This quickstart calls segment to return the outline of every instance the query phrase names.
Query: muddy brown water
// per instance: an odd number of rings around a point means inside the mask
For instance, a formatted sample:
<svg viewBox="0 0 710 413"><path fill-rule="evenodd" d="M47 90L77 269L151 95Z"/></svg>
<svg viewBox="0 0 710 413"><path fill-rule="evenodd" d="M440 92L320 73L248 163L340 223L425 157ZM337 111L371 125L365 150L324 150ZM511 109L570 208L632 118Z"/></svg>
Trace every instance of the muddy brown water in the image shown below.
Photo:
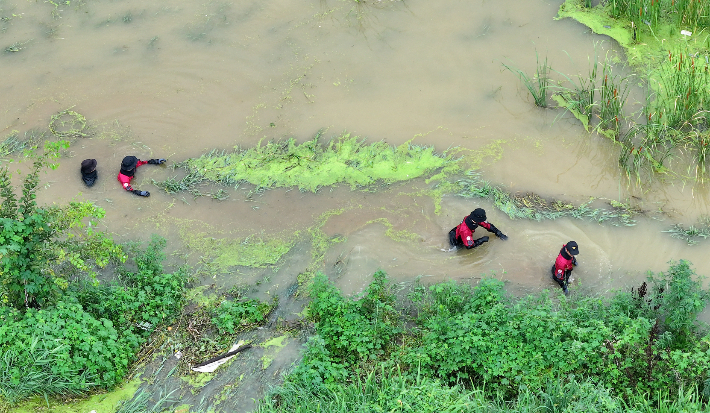
<svg viewBox="0 0 710 413"><path fill-rule="evenodd" d="M221 236L282 236L315 225L323 212L344 208L322 226L327 235L346 237L327 252L323 269L348 294L361 291L374 271L384 269L396 283L437 282L451 279L474 283L484 275L494 276L528 292L554 287L546 273L562 243L574 238L580 245L580 265L573 275L580 289L598 293L639 284L646 270L663 271L670 259L691 259L699 274L709 274L708 244L688 245L661 232L677 221L689 225L708 213L708 190L680 179L647 184L643 189L629 187L619 174L616 149L607 139L588 135L575 120L558 110L537 108L521 82L503 63L533 75L537 54L559 72L572 76L587 74L594 55L624 58L618 47L571 20L553 21L561 1L417 1L367 0L202 2L76 1L61 3L0 0L1 136L46 127L52 115L69 107L85 116L92 124L93 138L75 140L58 169L46 175L40 201L64 203L73 199L90 200L106 209L105 227L122 239L148 239L153 232L168 237L171 262L178 264L182 246L173 220L190 220L196 227L219 228ZM497 146L499 155L482 158L482 176L515 192L533 192L580 203L591 197L636 202L649 211L663 211L653 219L640 217L637 227L621 228L568 219L540 222L512 221L489 203L446 196L437 216L432 199L415 194L427 185L420 181L393 186L374 193L327 187L315 194L281 189L247 197L250 188L228 189L230 199L220 202L187 194L168 195L152 184L180 172L148 165L139 169L133 186L153 193L147 200L123 192L115 179L122 156L167 157L171 164L213 149L255 146L259 141L293 136L302 142L323 128L327 138L344 132L396 145L408 141L442 150L457 146L476 150ZM308 263L309 247L298 244L277 270L245 271L202 280L206 284L236 285L270 280L260 289L288 297L288 288ZM507 243L496 239L473 251L446 252L446 233L477 205L487 208L489 219L511 237ZM269 368L249 367L263 375L220 404L246 412L298 353L291 348ZM85 189L78 177L79 162L86 158L97 158L100 177L96 187ZM394 229L416 234L416 240L399 243L386 235L385 217ZM284 300L284 319L300 311L301 302ZM207 385L202 396L220 394L220 384ZM199 392L182 392L185 401L197 404ZM230 378L242 375L236 362L227 369ZM614 73L630 73L621 64Z"/></svg>

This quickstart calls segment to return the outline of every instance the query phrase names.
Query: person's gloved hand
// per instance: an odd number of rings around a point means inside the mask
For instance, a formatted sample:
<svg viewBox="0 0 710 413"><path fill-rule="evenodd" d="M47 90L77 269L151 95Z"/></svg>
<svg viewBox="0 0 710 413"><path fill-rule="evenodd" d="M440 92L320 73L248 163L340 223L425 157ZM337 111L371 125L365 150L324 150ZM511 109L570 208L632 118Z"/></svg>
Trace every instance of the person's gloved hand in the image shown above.
<svg viewBox="0 0 710 413"><path fill-rule="evenodd" d="M139 196L148 197L150 196L150 193L147 191L133 190L132 192L137 195Z"/></svg>
<svg viewBox="0 0 710 413"><path fill-rule="evenodd" d="M162 164L166 162L168 160L161 158L159 159L158 160L158 164Z"/></svg>
<svg viewBox="0 0 710 413"><path fill-rule="evenodd" d="M578 264L576 257L573 257L572 264L575 266L579 265Z"/></svg>
<svg viewBox="0 0 710 413"><path fill-rule="evenodd" d="M473 247L477 247L483 244L484 243L489 241L489 237L488 236L484 236L480 238L475 240L473 246Z"/></svg>
<svg viewBox="0 0 710 413"><path fill-rule="evenodd" d="M166 162L166 159L162 159L162 158L160 159L152 159L148 160L149 165L150 164L154 164L157 165L162 164Z"/></svg>
<svg viewBox="0 0 710 413"><path fill-rule="evenodd" d="M503 240L507 240L508 238L508 236L504 234L499 230L496 232L496 236L501 239Z"/></svg>

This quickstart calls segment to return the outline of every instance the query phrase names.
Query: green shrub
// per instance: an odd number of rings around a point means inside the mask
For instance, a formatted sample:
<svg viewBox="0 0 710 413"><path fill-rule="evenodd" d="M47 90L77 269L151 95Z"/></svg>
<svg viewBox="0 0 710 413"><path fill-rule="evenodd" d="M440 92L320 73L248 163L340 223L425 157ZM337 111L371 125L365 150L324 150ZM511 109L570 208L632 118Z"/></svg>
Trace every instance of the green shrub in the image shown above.
<svg viewBox="0 0 710 413"><path fill-rule="evenodd" d="M310 293L311 301L308 307L308 314L316 322L316 329L325 342L325 347L335 359L348 366L385 357L393 347L395 340L402 332L400 317L394 306L395 296L384 272L378 271L373 276L373 281L360 299L351 299L343 297L339 290L322 274L317 275L312 284Z"/></svg>
<svg viewBox="0 0 710 413"><path fill-rule="evenodd" d="M5 358L9 381L3 381L0 386L5 392L16 388L28 374L47 378L32 393L55 394L74 393L88 389L93 386L109 388L118 383L126 373L138 343L130 338L121 337L111 321L104 319L99 320L83 310L82 306L76 302L60 301L56 307L38 310L30 309L23 314L16 310L9 311L2 315L3 322L0 328L0 351ZM58 388L51 383L66 383ZM38 362L36 360L48 360L52 363ZM38 357L46 352L50 355Z"/></svg>
<svg viewBox="0 0 710 413"><path fill-rule="evenodd" d="M220 332L233 334L242 330L248 326L263 323L266 317L272 310L273 306L267 303L253 299L242 301L222 301L212 312L212 321Z"/></svg>
<svg viewBox="0 0 710 413"><path fill-rule="evenodd" d="M710 337L700 338L695 319L704 306L707 295L686 261L671 265L669 272L649 275L650 291L645 284L636 293L619 293L607 301L597 298L581 298L576 301L554 300L546 293L515 300L506 296L501 281L484 280L471 291L469 287L448 283L431 286L428 298L423 299L419 322L421 333L417 346L403 350L403 360L413 367L420 367L423 373L452 383L471 382L511 395L522 385L537 389L558 375L571 373L594 377L621 394L633 394L702 385L710 369Z"/></svg>
<svg viewBox="0 0 710 413"><path fill-rule="evenodd" d="M112 388L123 379L139 347L156 327L173 319L181 310L186 279L184 271L165 274L162 265L165 239L154 237L145 250L135 249L136 271L122 270L117 284L97 285L91 282L73 283L56 305L38 309L29 308L25 312L11 307L0 307L0 370L0 393L11 403L33 394L51 395L80 393L96 387L105 389Z"/></svg>
<svg viewBox="0 0 710 413"><path fill-rule="evenodd" d="M171 273L165 273L162 264L164 257L162 252L166 243L164 238L154 235L145 250L134 249L137 271L120 270L119 281L113 284L96 286L86 284L79 286L73 292L88 311L96 317L110 320L123 331L143 335L150 334L158 325L169 322L178 314L184 301L184 289L187 282L187 276L183 268Z"/></svg>
<svg viewBox="0 0 710 413"><path fill-rule="evenodd" d="M33 169L24 177L20 198L16 196L8 166L0 167L0 197L2 201L0 209L0 303L18 308L50 306L56 303L68 286L70 279L79 274L95 279L96 275L95 267L103 268L110 260L121 260L125 258L120 247L107 235L93 229L97 220L103 217L105 211L88 202L73 202L63 207L54 206L42 208L35 202L40 171L47 166L54 169L58 165L50 163L58 158L60 150L69 146L65 140L46 144L44 155L34 156Z"/></svg>

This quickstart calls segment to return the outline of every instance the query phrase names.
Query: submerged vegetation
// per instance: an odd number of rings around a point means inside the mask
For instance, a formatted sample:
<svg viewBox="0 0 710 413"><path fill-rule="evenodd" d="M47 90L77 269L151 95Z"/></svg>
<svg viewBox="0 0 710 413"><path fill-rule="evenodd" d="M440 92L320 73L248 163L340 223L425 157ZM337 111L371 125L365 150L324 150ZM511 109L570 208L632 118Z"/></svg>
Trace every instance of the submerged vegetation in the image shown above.
<svg viewBox="0 0 710 413"><path fill-rule="evenodd" d="M649 274L648 281L629 292L620 291L607 298L574 296L570 299L545 292L516 299L506 293L500 280L484 279L475 287L448 282L425 287L417 284L406 299L399 299L384 273L378 271L364 294L351 298L344 297L324 275L317 276L311 288L308 316L316 325L316 335L309 338L303 360L286 379L286 383L263 400L258 412L309 411L316 408L325 411L535 411L539 409L564 412L589 411L621 412L626 411L660 412L659 399L679 409L706 411L704 396L710 391L710 336L697 319L710 295L687 262L672 263L667 273Z"/></svg>
<svg viewBox="0 0 710 413"><path fill-rule="evenodd" d="M512 219L529 219L539 221L546 219L556 219L566 217L589 220L600 223L606 223L616 226L633 226L637 224L634 217L645 212L628 204L610 200L608 208L592 208L593 199L579 205L556 199L548 200L534 193L516 194L511 194L503 188L492 184L482 179L479 173L475 171L467 171L467 178L457 180L453 183L447 182L439 185L447 186L446 190L467 198L481 198L490 200L496 208L507 214Z"/></svg>
<svg viewBox="0 0 710 413"><path fill-rule="evenodd" d="M361 139L345 134L326 143L320 142L320 133L312 139L300 144L293 139L272 142L247 149L237 149L233 152L212 152L197 158L189 159L178 165L186 169L188 175L180 181L171 180L156 184L169 192L188 189L204 180L234 187L247 182L259 188L296 187L303 191L316 192L319 188L344 183L354 188L368 186L379 182L390 183L409 180L422 176L446 164L447 158L434 153L433 148L417 146L406 143L396 148L384 142L377 142L367 145Z"/></svg>

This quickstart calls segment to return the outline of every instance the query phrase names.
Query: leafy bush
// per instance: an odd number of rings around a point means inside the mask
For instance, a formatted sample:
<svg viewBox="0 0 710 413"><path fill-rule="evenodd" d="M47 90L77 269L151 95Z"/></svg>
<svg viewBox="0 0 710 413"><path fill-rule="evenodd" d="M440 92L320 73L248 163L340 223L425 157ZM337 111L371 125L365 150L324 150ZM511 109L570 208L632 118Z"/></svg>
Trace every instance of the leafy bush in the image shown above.
<svg viewBox="0 0 710 413"><path fill-rule="evenodd" d="M0 195L2 202L0 209L0 303L12 305L16 308L38 307L52 305L58 300L68 285L70 278L78 274L87 274L95 280L96 275L95 266L104 267L111 259L124 260L124 254L108 235L93 229L93 224L104 215L104 211L88 202L73 202L64 207L40 208L35 201L40 171L47 166L57 168L51 162L58 158L60 149L67 148L68 142L61 141L46 145L44 154L35 157L32 170L24 177L21 195L18 199L12 186L11 177L7 166L0 168ZM84 221L87 217L89 221L88 227Z"/></svg>
<svg viewBox="0 0 710 413"><path fill-rule="evenodd" d="M133 340L122 337L111 322L105 319L98 320L84 310L79 303L61 300L56 307L38 310L30 309L23 314L16 309L1 315L3 323L0 327L0 351L5 362L7 381L3 380L0 387L5 392L18 388L28 375L35 377L45 377L36 388L30 389L25 393L62 394L84 391L93 386L109 388L118 383L126 373L138 343ZM54 383L64 383L56 387Z"/></svg>
<svg viewBox="0 0 710 413"><path fill-rule="evenodd" d="M129 271L124 268L120 270L119 281L113 284L96 286L85 284L77 287L73 292L88 311L96 317L110 320L123 331L146 335L153 331L156 326L171 321L179 312L184 301L184 290L187 280L186 272L182 268L173 273L165 273L162 264L164 257L162 252L166 244L166 239L154 235L145 250L134 248L137 271Z"/></svg>
<svg viewBox="0 0 710 413"><path fill-rule="evenodd" d="M395 296L384 272L378 271L373 276L373 280L361 299L350 299L343 297L339 290L321 273L315 278L310 291L311 302L308 307L308 313L316 323L317 331L325 342L325 348L337 359L341 360L347 366L384 357L392 348L397 337L402 331L399 313L394 308Z"/></svg>
<svg viewBox="0 0 710 413"><path fill-rule="evenodd" d="M423 301L420 323L422 332L418 345L403 353L404 360L414 367L420 366L422 373L453 383L473 382L507 394L514 394L521 385L538 389L557 375L572 373L595 377L619 393L628 394L691 386L700 386L710 370L710 336L700 339L695 324L696 316L703 308L706 294L687 263L682 261L671 266L668 272L649 276L653 293L647 298L646 287L642 286L642 294L620 293L607 302L597 298L582 298L575 302L553 301L548 293L514 300L506 296L502 281L484 280L471 291L469 287L448 283L431 286L429 297Z"/></svg>
<svg viewBox="0 0 710 413"><path fill-rule="evenodd" d="M551 413L598 413L709 412L710 408L704 404L698 392L692 389L673 397L667 392L659 392L654 398L642 394L631 397L627 400L615 396L607 389L591 380L572 377L550 381L540 389L521 388L516 398L507 399L487 388L469 389L459 385L450 386L438 380L422 375L407 375L396 369L382 369L372 371L364 377L356 377L351 381L336 383L320 387L308 386L301 382L287 381L262 400L255 413L293 413L320 412L324 413L379 412L398 412L437 413L441 412L498 413L538 412Z"/></svg>
<svg viewBox="0 0 710 413"><path fill-rule="evenodd" d="M5 400L11 404L17 403L17 401L35 394L41 394L46 397L51 394L75 394L84 390L88 382L85 376L80 375L79 379L75 376L59 376L52 373L51 367L61 361L56 353L61 353L66 344L61 344L53 349L42 349L38 346L39 340L35 337L29 345L22 349L12 348L0 352L0 384L0 400Z"/></svg>
<svg viewBox="0 0 710 413"><path fill-rule="evenodd" d="M13 402L33 394L53 395L79 393L95 387L110 388L118 384L128 371L138 348L156 327L173 319L181 309L186 278L183 271L165 275L162 267L164 239L155 236L144 251L135 250L136 271L121 270L119 282L107 285L95 285L90 282L73 284L56 305L38 309L29 308L25 312L11 307L0 307L0 379L0 392L8 401Z"/></svg>
<svg viewBox="0 0 710 413"><path fill-rule="evenodd" d="M232 334L241 331L247 326L262 323L274 307L269 304L255 299L242 301L223 301L212 311L212 321L222 333L226 332Z"/></svg>

